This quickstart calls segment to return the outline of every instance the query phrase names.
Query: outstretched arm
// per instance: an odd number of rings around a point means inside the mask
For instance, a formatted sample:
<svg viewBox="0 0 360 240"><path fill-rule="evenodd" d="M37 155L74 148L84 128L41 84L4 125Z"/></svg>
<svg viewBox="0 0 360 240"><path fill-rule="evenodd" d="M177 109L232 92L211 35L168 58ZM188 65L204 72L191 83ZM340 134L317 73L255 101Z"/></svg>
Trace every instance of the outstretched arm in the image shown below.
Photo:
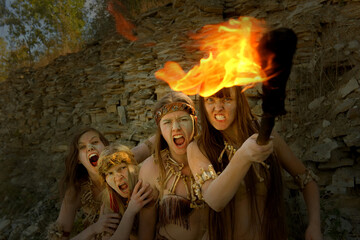
<svg viewBox="0 0 360 240"><path fill-rule="evenodd" d="M201 187L201 191L204 199L213 210L220 211L228 204L235 195L238 190L241 183L250 167L252 162L262 162L271 154L273 145L271 140L267 145L260 146L256 142L257 134L254 134L244 142L242 146L238 149L224 171L214 179L210 179L204 182ZM205 157L200 150L196 142L195 141L188 145L187 153L189 165L193 174L203 175L203 171L209 171L210 160Z"/></svg>
<svg viewBox="0 0 360 240"><path fill-rule="evenodd" d="M317 184L315 181L309 181L305 186L302 193L307 207L308 216L309 220L309 224L305 234L305 240L321 240L322 238L321 230L320 213L320 203L319 192ZM294 177L300 174L305 174L306 170L304 165L294 154L284 140L280 137L278 133L273 132L274 137L275 135L274 144L275 150L280 161L283 167Z"/></svg>
<svg viewBox="0 0 360 240"><path fill-rule="evenodd" d="M146 159L151 156L152 152L152 147L154 143L155 139L155 135L153 135L142 143L139 144L133 148L131 150L134 155L135 160L139 163L143 162Z"/></svg>

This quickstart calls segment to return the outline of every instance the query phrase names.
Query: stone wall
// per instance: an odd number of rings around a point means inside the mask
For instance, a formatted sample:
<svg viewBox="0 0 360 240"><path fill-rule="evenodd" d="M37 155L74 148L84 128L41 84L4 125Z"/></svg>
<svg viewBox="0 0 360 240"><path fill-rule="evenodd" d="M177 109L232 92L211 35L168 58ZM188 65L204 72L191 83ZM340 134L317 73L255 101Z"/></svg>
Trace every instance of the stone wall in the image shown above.
<svg viewBox="0 0 360 240"><path fill-rule="evenodd" d="M337 1L306 0L299 3L295 1L194 0L172 0L168 4L148 11L134 20L139 40L131 43L116 34L115 30L101 40L88 45L82 51L60 57L45 67L34 69L22 69L12 72L7 81L0 83L0 161L2 168L0 175L1 202L0 215L0 239L43 239L45 225L57 217L59 205L57 198L57 183L63 172L63 160L70 137L79 126L90 125L102 131L110 141L119 140L130 146L134 146L153 133L155 124L152 115L152 105L169 90L168 85L154 78L154 72L162 67L166 61L177 61L185 70L189 70L203 55L188 37L189 32L199 30L203 25L221 22L233 17L247 15L265 19L271 27L290 27L297 33L299 40L292 73L288 84L286 108L288 113L277 121L277 129L299 158L314 169L320 177L322 215L325 239L357 239L360 235L360 202L359 198L360 170L360 99L359 83L360 79L360 36L360 2L347 0ZM304 205L289 179L287 197L292 214L290 226L293 232L291 239L302 239L295 235L304 227L304 207L297 212L295 204ZM254 113L261 114L260 99L257 88L248 90L247 94Z"/></svg>

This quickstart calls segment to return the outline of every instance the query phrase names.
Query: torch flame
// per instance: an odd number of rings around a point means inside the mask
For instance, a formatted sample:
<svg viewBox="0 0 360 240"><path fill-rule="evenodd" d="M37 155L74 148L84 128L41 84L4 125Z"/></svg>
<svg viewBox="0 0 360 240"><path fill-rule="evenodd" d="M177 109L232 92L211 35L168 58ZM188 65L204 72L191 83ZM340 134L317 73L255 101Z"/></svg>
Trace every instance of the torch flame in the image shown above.
<svg viewBox="0 0 360 240"><path fill-rule="evenodd" d="M132 23L128 22L120 12L116 9L115 4L119 6L120 8L125 9L125 7L119 2L109 1L107 8L107 9L111 15L115 18L116 28L117 32L126 38L131 41L136 41L137 39L137 37L133 35L133 33L132 32L135 27Z"/></svg>
<svg viewBox="0 0 360 240"><path fill-rule="evenodd" d="M200 59L200 64L195 66L186 73L177 62L167 62L163 69L158 70L155 74L156 78L160 79L168 83L171 88L176 91L180 91L188 95L199 94L205 98L214 94L224 87L228 88L237 85L252 85L258 82L264 82L267 78L264 69L261 68L260 58L257 51L258 42L265 31L264 22L251 17L241 17L238 19L232 19L227 22L213 25L207 25L202 28L199 33L193 35L192 38L200 42L200 50L208 52L208 57Z"/></svg>

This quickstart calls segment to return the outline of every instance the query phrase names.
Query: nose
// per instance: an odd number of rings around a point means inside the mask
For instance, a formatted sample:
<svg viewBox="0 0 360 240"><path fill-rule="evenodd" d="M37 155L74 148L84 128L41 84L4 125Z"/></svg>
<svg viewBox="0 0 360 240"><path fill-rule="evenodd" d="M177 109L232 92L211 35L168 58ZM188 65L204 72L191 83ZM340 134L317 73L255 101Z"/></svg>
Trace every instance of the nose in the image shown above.
<svg viewBox="0 0 360 240"><path fill-rule="evenodd" d="M173 124L172 128L173 130L177 130L180 129L180 125L178 121L174 121Z"/></svg>
<svg viewBox="0 0 360 240"><path fill-rule="evenodd" d="M89 151L94 150L94 146L92 144L88 144L87 149Z"/></svg>
<svg viewBox="0 0 360 240"><path fill-rule="evenodd" d="M221 100L217 100L215 101L214 110L217 111L223 110L224 106L223 107L223 102Z"/></svg>
<svg viewBox="0 0 360 240"><path fill-rule="evenodd" d="M122 179L123 178L123 174L119 172L116 172L115 175L115 179L118 181Z"/></svg>

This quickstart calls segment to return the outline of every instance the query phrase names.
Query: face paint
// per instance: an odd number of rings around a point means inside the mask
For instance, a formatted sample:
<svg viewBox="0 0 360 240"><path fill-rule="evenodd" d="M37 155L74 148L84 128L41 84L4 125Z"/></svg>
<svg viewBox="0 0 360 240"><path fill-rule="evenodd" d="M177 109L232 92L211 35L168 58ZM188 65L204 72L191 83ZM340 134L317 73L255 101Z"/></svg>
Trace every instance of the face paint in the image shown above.
<svg viewBox="0 0 360 240"><path fill-rule="evenodd" d="M209 121L214 128L220 131L228 130L234 126L234 122L236 115L236 91L234 87L230 89L230 96L226 97L227 96L220 98L212 96L204 98L204 104L206 112L206 115Z"/></svg>
<svg viewBox="0 0 360 240"><path fill-rule="evenodd" d="M169 149L172 154L176 154L181 155L186 154L186 149L188 145L192 140L194 136L194 118L188 113L184 111L174 111L176 112L171 112L163 116L160 122L160 127L162 135L167 143L169 147Z"/></svg>

